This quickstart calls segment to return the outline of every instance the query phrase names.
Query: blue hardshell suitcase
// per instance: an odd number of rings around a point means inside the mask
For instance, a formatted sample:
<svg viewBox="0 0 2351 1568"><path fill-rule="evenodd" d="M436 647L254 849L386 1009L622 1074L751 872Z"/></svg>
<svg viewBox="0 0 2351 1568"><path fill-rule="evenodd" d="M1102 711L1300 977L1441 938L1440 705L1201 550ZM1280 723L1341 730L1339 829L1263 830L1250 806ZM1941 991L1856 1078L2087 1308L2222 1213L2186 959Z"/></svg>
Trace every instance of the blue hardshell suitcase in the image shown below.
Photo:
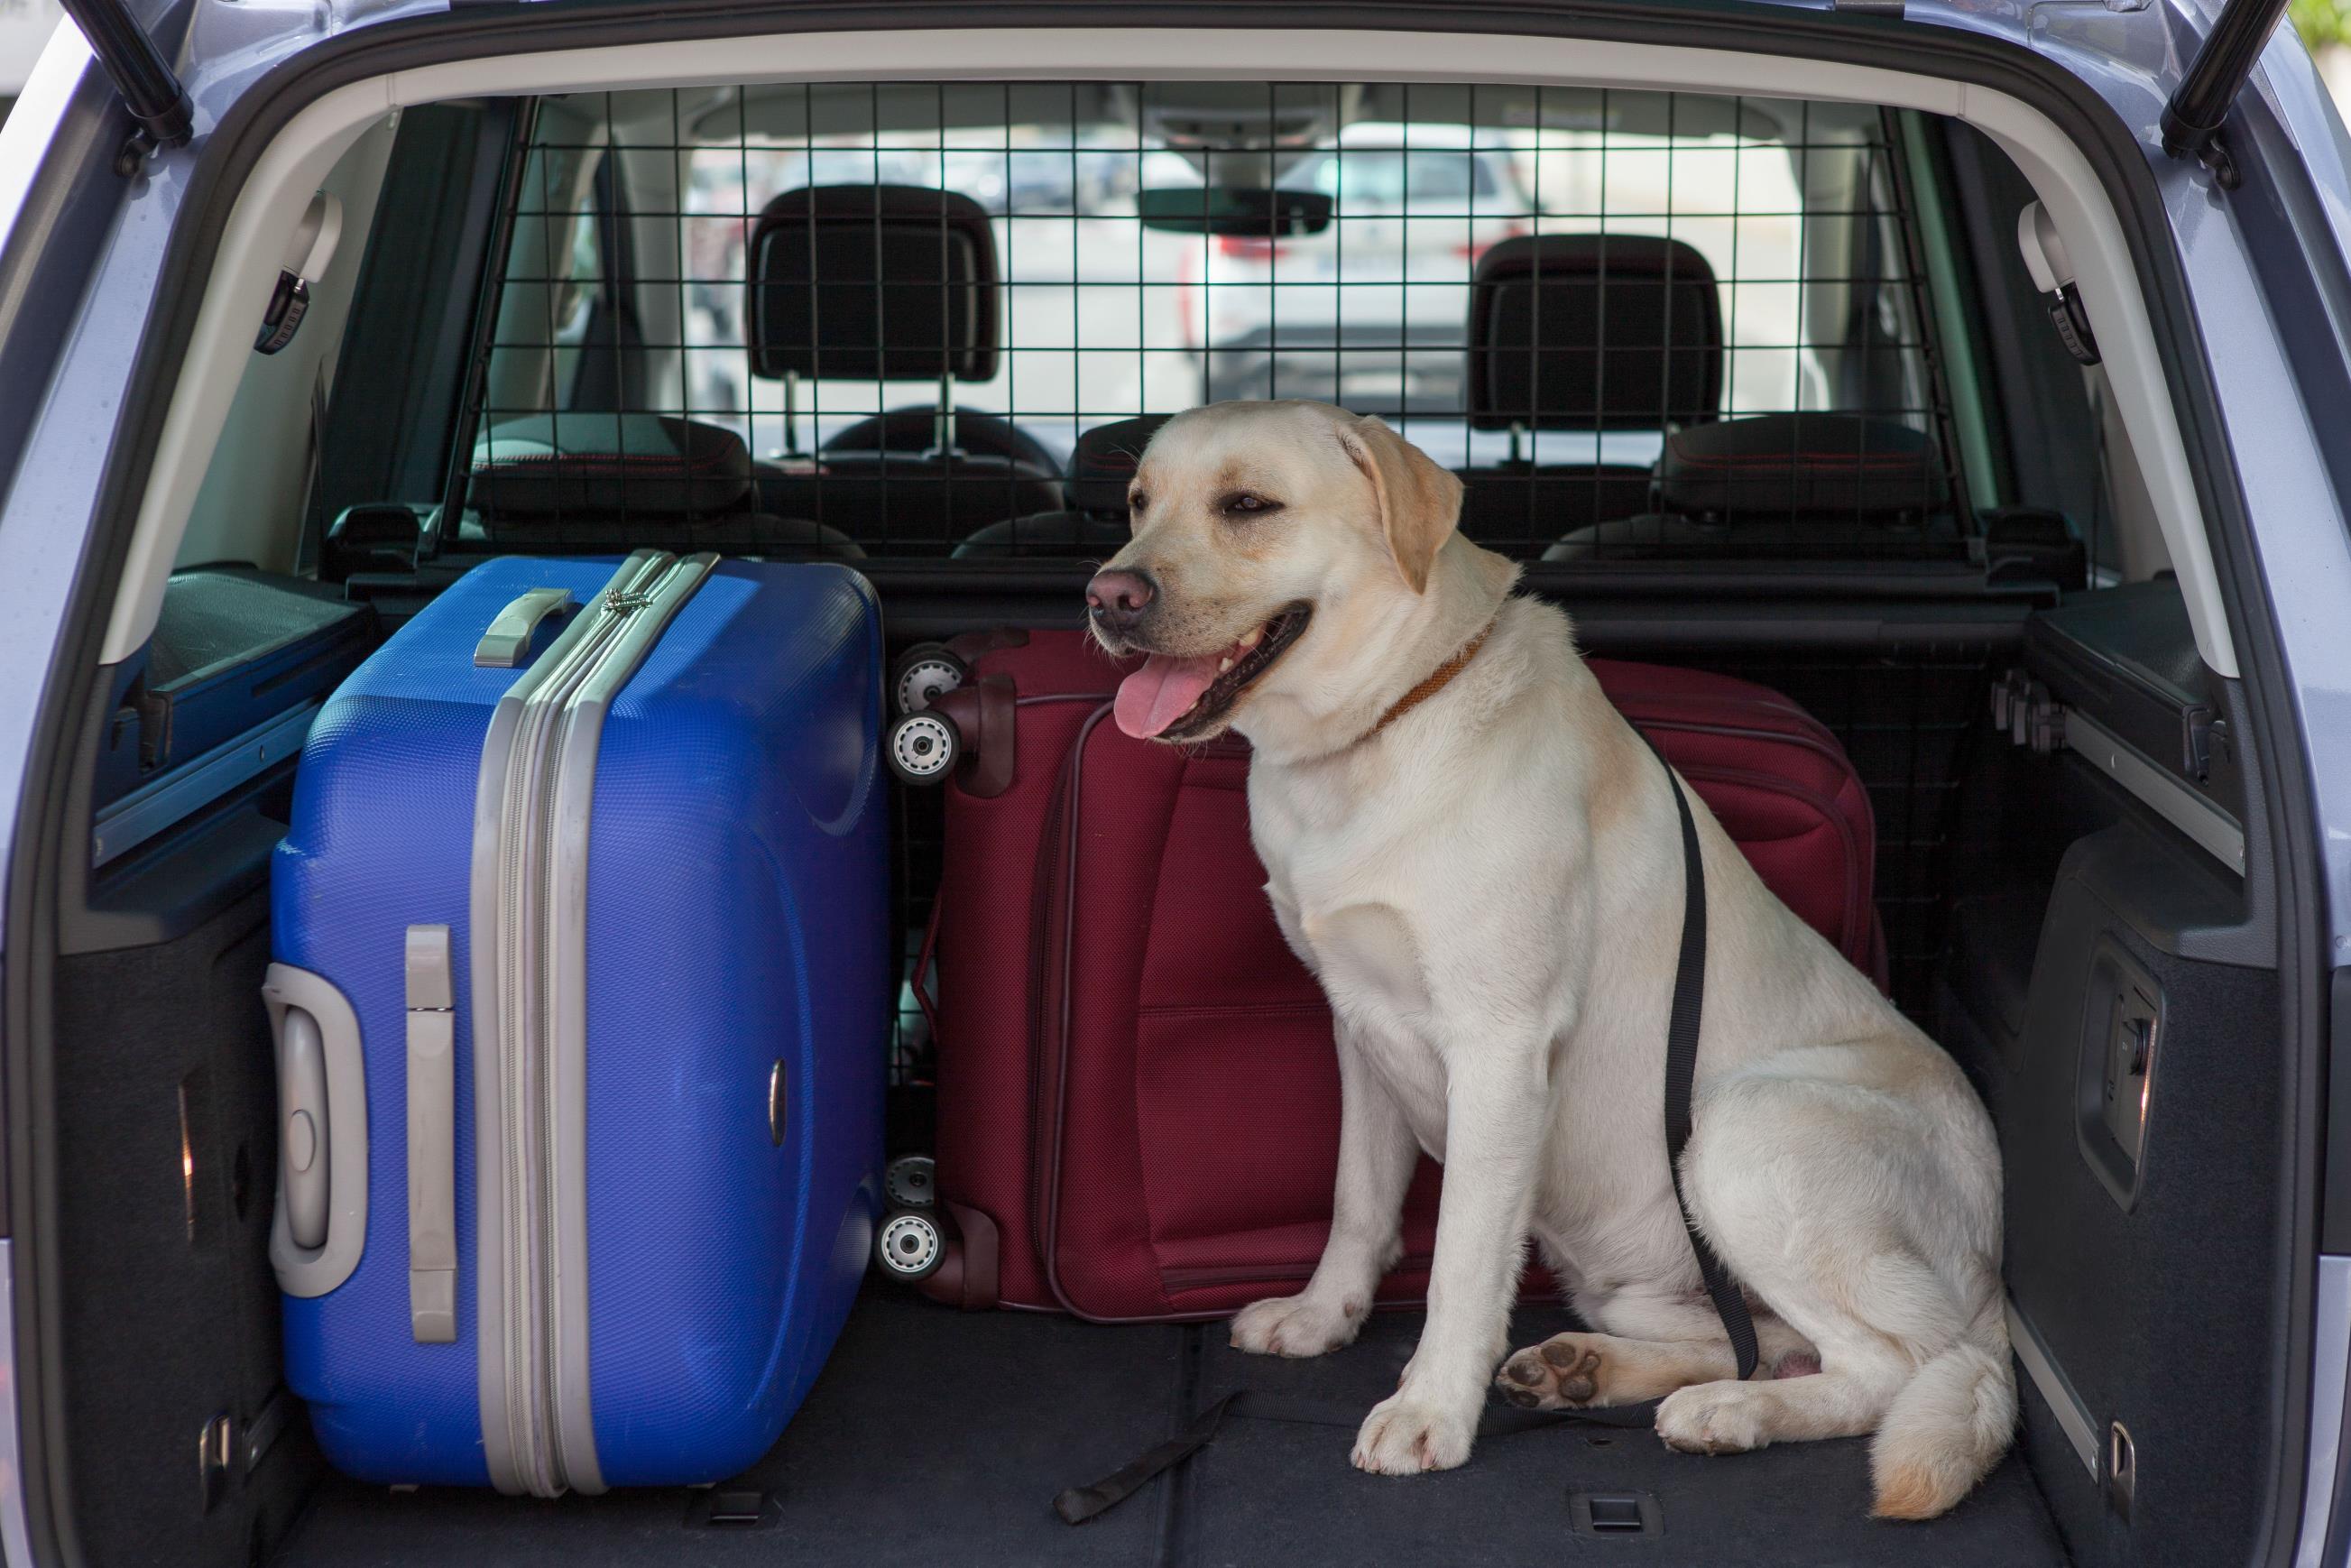
<svg viewBox="0 0 2351 1568"><path fill-rule="evenodd" d="M273 963L264 995L278 1038L281 1153L272 1256L286 1294L287 1371L329 1458L354 1477L386 1483L485 1484L531 1495L716 1480L760 1457L797 1407L849 1313L879 1209L888 986L884 793L877 771L883 660L876 602L862 578L835 565L760 565L640 551L624 562L504 558L471 570L361 665L319 715L298 771L292 824L273 865Z"/></svg>

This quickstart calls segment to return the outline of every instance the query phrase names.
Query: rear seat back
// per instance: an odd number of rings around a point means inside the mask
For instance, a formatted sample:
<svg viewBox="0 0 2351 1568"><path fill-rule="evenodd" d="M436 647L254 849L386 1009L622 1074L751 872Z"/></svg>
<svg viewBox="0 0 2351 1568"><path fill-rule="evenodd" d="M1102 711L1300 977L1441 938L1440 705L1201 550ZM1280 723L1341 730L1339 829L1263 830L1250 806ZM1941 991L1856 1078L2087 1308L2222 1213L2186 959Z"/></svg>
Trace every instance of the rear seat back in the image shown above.
<svg viewBox="0 0 2351 1568"><path fill-rule="evenodd" d="M749 237L746 330L754 375L854 381L985 382L996 376L999 357L1000 280L993 226L984 208L967 195L941 189L887 184L810 186L779 194L764 208ZM805 462L757 464L752 474L764 509L818 520L895 553L943 551L983 523L1061 506L1058 478L1047 466L1002 452L910 450L891 444L883 420L871 446L825 449Z"/></svg>
<svg viewBox="0 0 2351 1568"><path fill-rule="evenodd" d="M740 436L724 427L667 415L576 411L528 415L490 425L481 433L475 448L469 497L488 544L501 550L537 553L651 546L755 554L797 552L853 558L862 553L846 536L811 521L765 515L756 507L749 455Z"/></svg>
<svg viewBox="0 0 2351 1568"><path fill-rule="evenodd" d="M957 559L1055 558L1092 559L1114 553L1129 538L1127 492L1144 448L1170 414L1142 415L1097 426L1082 434L1071 455L1066 486L1068 507L995 522L974 532L954 552Z"/></svg>
<svg viewBox="0 0 2351 1568"><path fill-rule="evenodd" d="M1598 432L1677 430L1717 418L1723 385L1723 327L1717 277L1702 255L1685 242L1654 236L1604 234L1518 236L1493 246L1479 260L1472 284L1466 378L1471 426L1480 430ZM1649 507L1652 475L1646 465L1526 463L1464 471L1463 530L1482 542L1546 540L1604 519L1635 515Z"/></svg>
<svg viewBox="0 0 2351 1568"><path fill-rule="evenodd" d="M1935 440L1898 422L1850 413L1797 413L1769 414L1698 425L1669 434L1658 468L1656 511L1575 529L1545 552L1546 560L1745 556L1804 559L1916 554L1933 542L1957 539L1950 485Z"/></svg>

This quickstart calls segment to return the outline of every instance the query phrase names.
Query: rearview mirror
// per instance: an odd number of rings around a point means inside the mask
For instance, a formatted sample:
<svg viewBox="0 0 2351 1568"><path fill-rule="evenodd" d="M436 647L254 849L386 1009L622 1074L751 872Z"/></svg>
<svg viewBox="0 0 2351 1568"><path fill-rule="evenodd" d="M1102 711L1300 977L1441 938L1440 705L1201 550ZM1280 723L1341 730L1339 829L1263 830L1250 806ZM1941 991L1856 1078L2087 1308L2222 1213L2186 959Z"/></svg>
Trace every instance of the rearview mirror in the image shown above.
<svg viewBox="0 0 2351 1568"><path fill-rule="evenodd" d="M1207 185L1145 189L1137 193L1137 213L1144 228L1174 233L1278 238L1322 233L1332 221L1333 199L1321 193L1241 186Z"/></svg>

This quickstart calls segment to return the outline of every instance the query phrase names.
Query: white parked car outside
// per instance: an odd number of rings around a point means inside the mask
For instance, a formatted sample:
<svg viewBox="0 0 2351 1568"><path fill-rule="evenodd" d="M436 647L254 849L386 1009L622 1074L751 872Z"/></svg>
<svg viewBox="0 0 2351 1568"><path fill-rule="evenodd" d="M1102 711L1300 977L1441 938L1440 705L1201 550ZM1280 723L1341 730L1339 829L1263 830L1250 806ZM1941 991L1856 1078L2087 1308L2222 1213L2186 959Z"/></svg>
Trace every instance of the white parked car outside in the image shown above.
<svg viewBox="0 0 2351 1568"><path fill-rule="evenodd" d="M1334 219L1322 233L1271 240L1225 235L1187 248L1178 272L1186 340L1207 352L1206 395L1210 399L1270 395L1318 397L1390 413L1459 408L1459 361L1475 260L1491 245L1531 230L1534 208L1507 147L1473 147L1467 130L1452 143L1433 138L1431 129L1368 123L1350 127L1333 144L1304 152L1276 174L1277 188L1316 192L1333 199Z"/></svg>

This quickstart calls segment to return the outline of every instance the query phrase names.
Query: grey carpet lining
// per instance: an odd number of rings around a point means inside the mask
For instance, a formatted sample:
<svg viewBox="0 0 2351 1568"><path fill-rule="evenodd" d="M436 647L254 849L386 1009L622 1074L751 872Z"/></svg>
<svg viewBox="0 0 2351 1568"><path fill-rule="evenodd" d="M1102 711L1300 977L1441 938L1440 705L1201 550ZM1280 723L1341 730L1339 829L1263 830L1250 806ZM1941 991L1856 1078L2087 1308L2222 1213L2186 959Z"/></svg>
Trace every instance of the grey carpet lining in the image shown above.
<svg viewBox="0 0 2351 1568"><path fill-rule="evenodd" d="M1416 1314L1378 1314L1353 1348L1308 1363L1244 1356L1228 1349L1221 1326L1107 1328L1030 1314L956 1312L879 1286L869 1290L809 1402L775 1449L727 1491L760 1488L770 1499L758 1525L689 1523L709 1495L665 1491L538 1502L442 1490L396 1494L330 1479L280 1561L291 1568L496 1563L524 1568L664 1568L689 1564L1133 1564L1136 1568L1334 1563L1547 1564L1556 1561L1772 1565L1978 1563L2029 1568L2064 1562L2032 1479L2015 1457L1946 1519L1921 1527L1870 1521L1865 1445L1857 1441L1800 1445L1713 1459L1673 1454L1645 1432L1573 1426L1489 1438L1461 1470L1403 1480L1366 1477L1349 1465L1352 1431L1319 1420L1238 1418L1194 1461L1089 1525L1063 1526L1049 1508L1057 1490L1113 1470L1176 1429L1189 1412L1236 1388L1278 1396L1266 1408L1367 1408L1392 1389L1420 1326ZM1572 1525L1572 1493L1648 1494L1661 1530L1636 1539L1579 1534ZM1521 1310L1512 1339L1520 1343L1567 1326L1563 1313Z"/></svg>

